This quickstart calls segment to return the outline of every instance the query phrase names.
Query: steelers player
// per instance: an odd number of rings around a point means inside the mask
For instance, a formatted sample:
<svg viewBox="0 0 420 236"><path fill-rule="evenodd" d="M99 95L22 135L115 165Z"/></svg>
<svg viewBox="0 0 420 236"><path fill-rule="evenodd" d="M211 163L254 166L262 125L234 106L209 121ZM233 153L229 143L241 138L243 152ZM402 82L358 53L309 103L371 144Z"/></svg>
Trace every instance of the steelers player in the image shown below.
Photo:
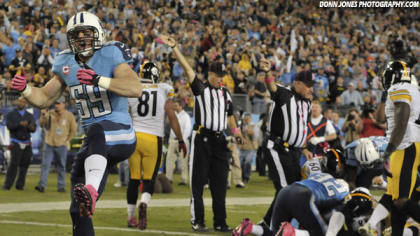
<svg viewBox="0 0 420 236"><path fill-rule="evenodd" d="M417 220L420 211L420 207L416 201L412 200L412 196L415 186L418 168L420 164L420 143L417 136L417 127L416 123L420 123L420 93L417 87L411 83L412 75L411 77L410 69L404 60L395 60L388 63L383 75L382 82L384 89L388 92L385 105L385 113L387 121L387 137L389 137L389 143L384 154L384 158L389 160L390 166L387 192L384 196L392 196L391 219L392 235L402 235L405 223L408 214ZM366 225L360 229L363 235L370 235L373 233L371 229L376 225Z"/></svg>
<svg viewBox="0 0 420 236"><path fill-rule="evenodd" d="M144 62L140 69L140 77L145 86L141 97L129 99L130 110L137 139L136 149L129 159L130 178L127 190L128 227L137 227L142 230L146 229L147 223L147 206L154 191L154 182L161 162L162 152L162 138L164 135L164 119L165 113L167 114L170 124L175 133L179 142L180 151L183 151L185 157L187 151L182 135L178 120L172 107L172 103L170 99L174 96L174 90L171 85L164 83L159 83L159 71L156 65L151 62ZM139 208L139 221L136 220L136 202L137 202L140 180L142 180L142 193Z"/></svg>

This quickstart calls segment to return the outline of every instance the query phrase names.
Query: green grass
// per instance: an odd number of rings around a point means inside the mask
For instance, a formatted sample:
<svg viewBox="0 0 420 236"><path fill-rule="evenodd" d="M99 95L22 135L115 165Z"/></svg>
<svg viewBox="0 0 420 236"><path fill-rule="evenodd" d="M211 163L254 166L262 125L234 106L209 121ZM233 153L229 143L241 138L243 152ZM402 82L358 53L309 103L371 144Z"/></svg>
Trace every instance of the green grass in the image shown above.
<svg viewBox="0 0 420 236"><path fill-rule="evenodd" d="M0 235L23 236L40 236L71 235L71 220L68 210L56 210L52 211L8 213L0 213L0 221L33 222L51 224L60 224L57 226L51 225L45 226L21 224L4 223L0 223ZM9 191L0 191L0 203L39 202L70 201L68 185L67 188L67 193L58 193L56 190L56 174L51 174L49 178L49 182L45 193L38 193L34 188L39 180L39 175L32 175L28 176L24 191L18 191L13 188ZM155 230L193 233L189 223L190 215L190 211L189 207L170 207L166 208L162 207L150 207L148 211L148 230ZM265 177L260 177L254 173L250 182L245 189L241 189L231 188L227 193L227 198L234 197L271 197L274 193L274 188L271 182ZM109 227L120 228L124 230L128 229L126 225L127 210L125 208L117 209L108 209L98 208L93 218L95 227ZM256 221L260 220L264 214L270 202L266 205L246 206L227 206L227 223L232 227L237 226L243 217L248 217ZM118 175L110 175L107 184L106 189L101 198L109 200L126 200L126 188L116 188L112 185L117 181ZM182 198L189 199L190 195L189 187L174 185L174 192L171 194L155 194L152 200L157 199ZM122 231L96 228L96 235L137 235L140 231ZM206 206L205 212L207 225L212 227L212 219L213 215L210 204ZM158 235L160 234L154 233L141 232L142 235ZM210 198L210 194L207 189L204 194L204 197ZM4 182L5 175L0 175L0 184ZM175 182L176 184L180 175L175 175ZM209 233L212 235L219 235L215 233Z"/></svg>

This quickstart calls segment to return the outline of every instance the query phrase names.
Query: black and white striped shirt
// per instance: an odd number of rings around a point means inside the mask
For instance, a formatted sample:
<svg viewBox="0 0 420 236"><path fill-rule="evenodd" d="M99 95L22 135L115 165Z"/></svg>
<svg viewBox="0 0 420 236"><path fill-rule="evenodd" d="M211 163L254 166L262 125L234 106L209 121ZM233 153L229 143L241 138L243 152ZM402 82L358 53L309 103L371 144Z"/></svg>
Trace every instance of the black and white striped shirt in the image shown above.
<svg viewBox="0 0 420 236"><path fill-rule="evenodd" d="M201 126L207 129L214 131L224 131L227 127L227 116L233 115L233 108L232 99L230 94L226 88L221 88L217 89L211 86L208 82L204 84L199 78L195 78L191 85L191 88L195 97L194 111L195 123L194 127Z"/></svg>
<svg viewBox="0 0 420 236"><path fill-rule="evenodd" d="M268 131L270 136L279 137L283 142L287 142L291 147L301 147L305 144L305 140L307 135L307 127L308 117L310 116L311 108L311 104L310 100L304 98L295 92L293 88L289 89L281 86L277 86L277 91L271 94L272 103L269 111L268 122Z"/></svg>

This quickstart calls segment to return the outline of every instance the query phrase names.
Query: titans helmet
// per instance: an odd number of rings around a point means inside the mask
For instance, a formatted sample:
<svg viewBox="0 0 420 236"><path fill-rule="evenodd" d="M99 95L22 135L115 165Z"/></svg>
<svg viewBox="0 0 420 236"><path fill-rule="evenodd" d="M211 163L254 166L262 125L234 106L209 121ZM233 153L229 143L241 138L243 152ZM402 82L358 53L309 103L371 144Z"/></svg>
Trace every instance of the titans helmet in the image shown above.
<svg viewBox="0 0 420 236"><path fill-rule="evenodd" d="M390 61L384 71L381 79L382 85L385 90L388 90L393 84L405 82L411 83L411 74L410 69L407 65L407 63L403 61Z"/></svg>
<svg viewBox="0 0 420 236"><path fill-rule="evenodd" d="M355 156L357 160L362 167L369 168L375 166L376 163L380 161L380 155L377 149L372 141L368 138L360 138L357 145L355 148Z"/></svg>
<svg viewBox="0 0 420 236"><path fill-rule="evenodd" d="M67 38L69 46L73 53L77 55L86 56L84 57L92 56L94 51L100 49L104 45L105 39L105 33L102 26L99 18L95 15L91 13L83 11L77 13L70 18L67 25Z"/></svg>
<svg viewBox="0 0 420 236"><path fill-rule="evenodd" d="M147 61L141 65L140 72L140 77L142 82L149 83L158 83L159 79L159 70L156 65L156 64L152 62Z"/></svg>

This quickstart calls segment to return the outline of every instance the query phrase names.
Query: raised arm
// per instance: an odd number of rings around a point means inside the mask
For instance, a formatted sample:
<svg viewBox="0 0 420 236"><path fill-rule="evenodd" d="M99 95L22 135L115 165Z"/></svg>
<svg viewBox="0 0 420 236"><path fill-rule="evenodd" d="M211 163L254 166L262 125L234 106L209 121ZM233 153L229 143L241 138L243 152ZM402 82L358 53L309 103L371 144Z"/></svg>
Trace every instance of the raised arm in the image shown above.
<svg viewBox="0 0 420 236"><path fill-rule="evenodd" d="M273 77L271 77L270 71L271 65L270 61L264 58L261 58L260 67L261 69L267 73L267 77L265 80L266 85L268 89L271 93L275 93L277 91L277 87L274 81Z"/></svg>
<svg viewBox="0 0 420 236"><path fill-rule="evenodd" d="M160 35L159 37L162 42L168 46L172 48L173 52L174 53L176 58L181 65L185 72L188 79L189 83L192 83L194 81L195 77L195 73L191 66L189 65L184 56L179 49L175 40L175 39L167 35Z"/></svg>
<svg viewBox="0 0 420 236"><path fill-rule="evenodd" d="M53 104L54 101L60 97L65 87L64 83L58 75L56 75L52 78L50 80L44 87L40 88L33 87L26 83L26 79L25 76L16 75L12 81L12 88L22 93L23 97L32 105L39 108L46 108Z"/></svg>

